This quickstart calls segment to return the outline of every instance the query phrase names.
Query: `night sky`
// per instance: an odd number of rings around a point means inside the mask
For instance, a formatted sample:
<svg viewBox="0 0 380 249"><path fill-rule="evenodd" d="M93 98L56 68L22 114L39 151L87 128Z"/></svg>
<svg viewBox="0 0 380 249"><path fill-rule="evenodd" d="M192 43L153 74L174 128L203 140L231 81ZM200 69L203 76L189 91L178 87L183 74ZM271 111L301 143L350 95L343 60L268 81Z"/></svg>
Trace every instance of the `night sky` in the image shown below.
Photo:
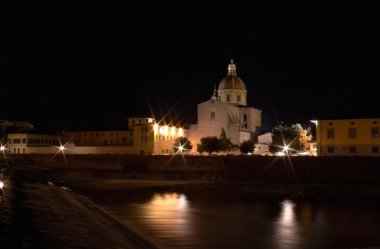
<svg viewBox="0 0 380 249"><path fill-rule="evenodd" d="M244 81L248 90L248 105L263 110L264 129L268 129L277 122L303 122L310 119L330 117L380 117L380 19L378 6L347 5L343 6L286 6L276 3L264 5L246 6L235 4L227 5L220 3L196 3L180 6L170 3L163 5L134 6L127 1L95 1L90 4L78 4L74 1L49 1L33 3L29 1L6 1L0 9L1 16L0 67L1 97L0 119L29 121L38 126L53 126L60 129L83 128L118 125L123 124L128 116L154 114L157 119L164 118L185 124L196 123L196 105L210 98L214 88L226 74L229 60L234 58L237 68L237 73Z"/></svg>

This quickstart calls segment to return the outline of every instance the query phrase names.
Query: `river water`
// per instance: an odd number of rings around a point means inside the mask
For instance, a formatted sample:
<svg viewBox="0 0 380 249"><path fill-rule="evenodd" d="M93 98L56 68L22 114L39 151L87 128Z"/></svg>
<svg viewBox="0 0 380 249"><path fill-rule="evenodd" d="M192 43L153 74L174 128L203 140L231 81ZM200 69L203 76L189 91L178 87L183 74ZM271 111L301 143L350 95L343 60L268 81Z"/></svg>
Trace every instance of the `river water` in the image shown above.
<svg viewBox="0 0 380 249"><path fill-rule="evenodd" d="M86 193L87 196L120 220L144 236L163 248L170 249L191 249L230 249L275 248L293 249L308 248L380 248L380 205L368 203L353 203L296 201L288 199L258 199L254 197L237 195L231 193L219 194L212 191L127 191L129 192L91 193Z"/></svg>

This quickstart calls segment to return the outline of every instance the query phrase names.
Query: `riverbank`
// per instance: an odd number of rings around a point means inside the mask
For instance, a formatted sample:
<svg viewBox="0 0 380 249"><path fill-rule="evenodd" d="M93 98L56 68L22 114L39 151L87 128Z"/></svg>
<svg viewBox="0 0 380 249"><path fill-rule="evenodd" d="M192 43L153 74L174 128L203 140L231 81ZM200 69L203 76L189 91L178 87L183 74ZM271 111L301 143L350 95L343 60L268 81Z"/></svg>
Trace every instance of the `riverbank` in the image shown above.
<svg viewBox="0 0 380 249"><path fill-rule="evenodd" d="M26 166L14 168L12 175L7 179L4 189L4 195L0 207L1 216L0 221L0 248L36 248L40 249L47 248L99 248L152 249L159 248L129 229L126 225L119 222L101 208L85 197L62 186L57 185L47 179L52 173L44 169Z"/></svg>
<svg viewBox="0 0 380 249"><path fill-rule="evenodd" d="M247 182L265 184L285 184L346 185L375 185L380 183L380 157L289 157L253 156L183 156L179 155L173 156L143 155L69 155L64 156L38 155L15 155L9 156L9 160L28 165L34 165L62 172L78 172L83 175L104 177L138 179L144 179L148 178L159 179L195 180L221 182Z"/></svg>

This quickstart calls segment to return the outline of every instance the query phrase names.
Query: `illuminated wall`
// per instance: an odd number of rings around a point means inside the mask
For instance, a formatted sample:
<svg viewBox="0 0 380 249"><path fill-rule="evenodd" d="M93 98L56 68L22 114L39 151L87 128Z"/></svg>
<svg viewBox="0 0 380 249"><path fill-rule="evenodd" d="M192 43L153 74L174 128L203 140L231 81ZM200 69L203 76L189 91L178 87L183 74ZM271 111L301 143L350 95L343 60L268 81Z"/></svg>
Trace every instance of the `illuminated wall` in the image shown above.
<svg viewBox="0 0 380 249"><path fill-rule="evenodd" d="M219 137L221 133L222 129L224 129L228 138L230 138L233 144L239 144L244 141L250 139L251 133L255 132L261 125L261 110L251 107L241 107L224 102L214 101L211 100L198 104L198 123L190 126L189 133L189 138L193 146L192 152L196 153L197 145L202 137L213 136Z"/></svg>
<svg viewBox="0 0 380 249"><path fill-rule="evenodd" d="M187 137L187 135L188 131L185 129L180 127L170 126L160 126L156 124L154 127L154 154L158 155L159 154L172 154L173 152L173 146L175 142L175 140L179 137Z"/></svg>
<svg viewBox="0 0 380 249"><path fill-rule="evenodd" d="M6 147L6 153L15 154L28 154L32 153L39 154L55 154L59 150L58 146L60 145L59 138L63 145L69 140L70 146L65 152L71 154L143 154L147 155L158 154L172 154L175 141L178 137L186 137L188 132L185 128L155 124L153 118L132 118L133 122L129 120L129 130L89 131L72 131L64 132L61 138L56 135L34 134L22 133L14 134L10 134L8 143Z"/></svg>
<svg viewBox="0 0 380 249"><path fill-rule="evenodd" d="M55 135L47 134L25 133L13 133L8 135L8 141L6 147L6 153L11 154L29 154L33 153L40 154L53 154L58 151L58 147L60 144L59 136ZM66 142L66 138L62 138L61 142Z"/></svg>
<svg viewBox="0 0 380 249"><path fill-rule="evenodd" d="M114 146L122 145L127 146L131 146L133 143L133 132L128 130L110 130L108 131L69 131L62 133L66 136L69 137L70 141L74 142L78 146L103 146L107 145Z"/></svg>
<svg viewBox="0 0 380 249"><path fill-rule="evenodd" d="M354 156L380 156L380 119L376 118L372 119L350 119L328 120L318 120L317 129L317 139L318 155L325 156L349 155Z"/></svg>

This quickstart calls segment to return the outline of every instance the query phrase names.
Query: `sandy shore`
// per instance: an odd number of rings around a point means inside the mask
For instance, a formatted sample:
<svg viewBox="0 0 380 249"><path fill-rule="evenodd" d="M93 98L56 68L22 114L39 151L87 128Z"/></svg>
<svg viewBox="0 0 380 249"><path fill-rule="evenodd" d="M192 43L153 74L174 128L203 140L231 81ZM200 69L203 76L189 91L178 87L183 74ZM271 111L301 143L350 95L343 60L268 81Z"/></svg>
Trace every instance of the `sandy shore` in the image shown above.
<svg viewBox="0 0 380 249"><path fill-rule="evenodd" d="M48 181L46 175L37 171L20 168L6 181L3 198L0 204L0 248L95 248L152 249L158 247L134 232L125 225L118 222L108 213L83 196L65 188Z"/></svg>

